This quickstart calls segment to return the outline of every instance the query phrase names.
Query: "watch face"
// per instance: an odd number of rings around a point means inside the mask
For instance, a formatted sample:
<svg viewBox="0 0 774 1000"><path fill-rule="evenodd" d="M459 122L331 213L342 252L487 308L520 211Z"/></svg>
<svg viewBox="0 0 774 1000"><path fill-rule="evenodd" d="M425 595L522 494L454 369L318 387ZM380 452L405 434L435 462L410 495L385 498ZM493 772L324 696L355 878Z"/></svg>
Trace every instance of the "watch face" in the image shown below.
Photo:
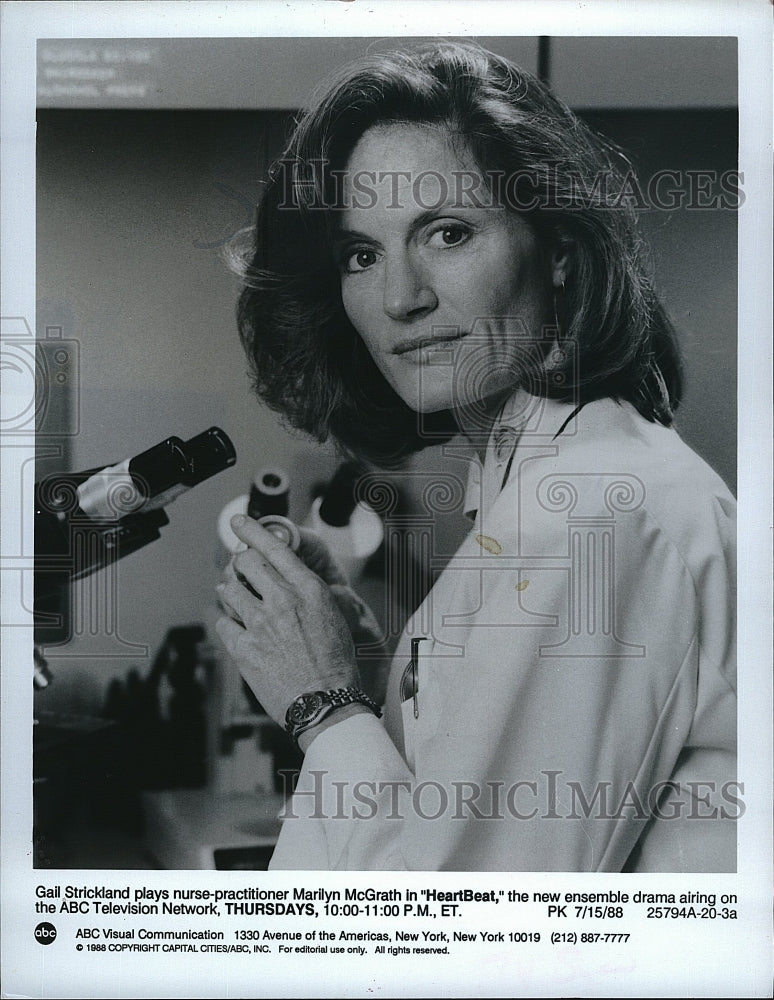
<svg viewBox="0 0 774 1000"><path fill-rule="evenodd" d="M321 693L315 692L303 695L294 701L288 710L287 715L287 724L294 727L305 724L313 720L320 711L325 703Z"/></svg>

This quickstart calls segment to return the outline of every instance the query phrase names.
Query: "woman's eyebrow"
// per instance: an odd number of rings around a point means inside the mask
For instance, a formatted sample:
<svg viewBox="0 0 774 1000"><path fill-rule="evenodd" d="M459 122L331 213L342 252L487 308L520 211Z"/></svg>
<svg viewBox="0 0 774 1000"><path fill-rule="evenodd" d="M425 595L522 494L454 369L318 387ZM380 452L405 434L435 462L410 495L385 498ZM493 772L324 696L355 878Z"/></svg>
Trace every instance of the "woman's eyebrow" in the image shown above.
<svg viewBox="0 0 774 1000"><path fill-rule="evenodd" d="M342 228L337 228L333 234L333 242L337 244L354 241L376 242L375 238L359 231Z"/></svg>
<svg viewBox="0 0 774 1000"><path fill-rule="evenodd" d="M412 236L426 225L448 214L468 213L476 211L474 206L461 206L454 202L448 202L432 208L424 210L410 220L407 231L408 235ZM378 242L377 238L356 230L345 228L340 228L335 230L333 238L335 243L339 243L352 240L360 240L374 242Z"/></svg>
<svg viewBox="0 0 774 1000"><path fill-rule="evenodd" d="M426 225L438 219L443 217L450 212L456 213L462 210L462 207L452 202L448 202L423 211L411 220L409 230L412 235L417 231Z"/></svg>

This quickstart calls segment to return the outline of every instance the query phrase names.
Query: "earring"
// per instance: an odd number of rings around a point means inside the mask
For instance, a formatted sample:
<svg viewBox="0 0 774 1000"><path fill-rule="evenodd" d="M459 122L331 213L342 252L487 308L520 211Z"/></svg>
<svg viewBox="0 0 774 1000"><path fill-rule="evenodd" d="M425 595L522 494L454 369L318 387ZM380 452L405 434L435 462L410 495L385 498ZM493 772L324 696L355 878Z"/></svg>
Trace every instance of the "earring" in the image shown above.
<svg viewBox="0 0 774 1000"><path fill-rule="evenodd" d="M558 317L557 296L557 289L555 286L553 293L553 304L555 324L556 334L557 340L562 339L562 332ZM561 280L561 289L562 297L564 297L565 291L565 280L563 276Z"/></svg>
<svg viewBox="0 0 774 1000"><path fill-rule="evenodd" d="M554 338L545 363L545 368L553 386L559 388L565 384L565 374L564 370L567 359L567 349L563 344L565 335L560 324L558 313L557 293L558 289L555 286L553 294L553 302L555 326ZM564 276L561 280L561 287L562 297L565 293L565 281Z"/></svg>

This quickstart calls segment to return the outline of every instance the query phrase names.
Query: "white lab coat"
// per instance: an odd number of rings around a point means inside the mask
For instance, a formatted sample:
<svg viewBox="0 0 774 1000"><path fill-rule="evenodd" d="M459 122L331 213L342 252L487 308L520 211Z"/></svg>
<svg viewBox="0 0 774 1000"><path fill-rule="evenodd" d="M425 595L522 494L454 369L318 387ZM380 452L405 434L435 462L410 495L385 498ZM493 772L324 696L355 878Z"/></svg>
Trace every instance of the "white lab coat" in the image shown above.
<svg viewBox="0 0 774 1000"><path fill-rule="evenodd" d="M577 871L735 871L735 821L742 809L736 778L735 619L735 501L718 476L682 441L676 431L644 420L630 404L605 399L574 408L518 392L505 405L492 431L483 468L472 461L466 501L476 511L474 528L406 627L393 661L383 723L370 714L358 714L320 733L309 749L271 865L274 869ZM410 654L410 636L428 635L420 647L416 719L413 701L400 702L400 680Z"/></svg>

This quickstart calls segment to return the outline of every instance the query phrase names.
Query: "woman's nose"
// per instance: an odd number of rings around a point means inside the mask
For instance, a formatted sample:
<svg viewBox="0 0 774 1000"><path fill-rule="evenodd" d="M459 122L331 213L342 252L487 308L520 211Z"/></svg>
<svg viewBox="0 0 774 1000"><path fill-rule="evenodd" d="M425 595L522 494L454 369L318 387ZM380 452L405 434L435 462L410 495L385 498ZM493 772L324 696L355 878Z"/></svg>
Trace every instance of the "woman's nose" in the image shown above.
<svg viewBox="0 0 774 1000"><path fill-rule="evenodd" d="M437 307L438 301L428 276L418 262L412 260L410 254L406 253L398 258L387 262L384 272L383 307L386 314L395 320L405 320L431 311Z"/></svg>

